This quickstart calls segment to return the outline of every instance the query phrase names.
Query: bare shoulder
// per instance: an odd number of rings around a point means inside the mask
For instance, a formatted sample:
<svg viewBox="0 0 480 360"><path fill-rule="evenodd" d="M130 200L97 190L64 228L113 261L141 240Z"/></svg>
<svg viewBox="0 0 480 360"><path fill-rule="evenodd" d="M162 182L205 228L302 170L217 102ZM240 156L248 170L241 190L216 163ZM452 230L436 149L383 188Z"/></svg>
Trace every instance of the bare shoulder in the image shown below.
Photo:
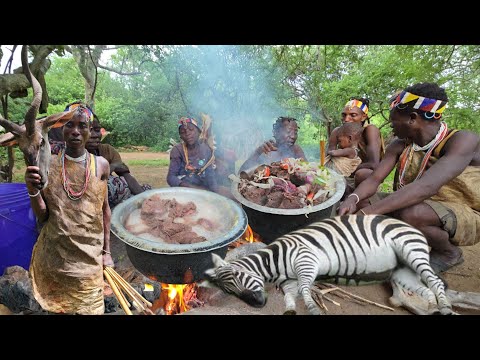
<svg viewBox="0 0 480 360"><path fill-rule="evenodd" d="M398 139L394 139L387 147L385 151L386 153L397 154L401 154L405 148L406 147L406 143L405 140L400 139L396 138Z"/></svg>
<svg viewBox="0 0 480 360"><path fill-rule="evenodd" d="M373 124L370 124L364 128L364 135L368 138L377 137L380 135L380 131L378 127Z"/></svg>
<svg viewBox="0 0 480 360"><path fill-rule="evenodd" d="M96 156L97 166L99 171L97 171L97 176L103 179L106 177L107 179L110 172L110 165L106 159L104 157L100 156Z"/></svg>
<svg viewBox="0 0 480 360"><path fill-rule="evenodd" d="M452 153L457 153L462 154L473 153L478 151L480 143L480 137L476 134L470 131L465 130L461 130L454 133L451 137L446 143L444 149L445 155Z"/></svg>

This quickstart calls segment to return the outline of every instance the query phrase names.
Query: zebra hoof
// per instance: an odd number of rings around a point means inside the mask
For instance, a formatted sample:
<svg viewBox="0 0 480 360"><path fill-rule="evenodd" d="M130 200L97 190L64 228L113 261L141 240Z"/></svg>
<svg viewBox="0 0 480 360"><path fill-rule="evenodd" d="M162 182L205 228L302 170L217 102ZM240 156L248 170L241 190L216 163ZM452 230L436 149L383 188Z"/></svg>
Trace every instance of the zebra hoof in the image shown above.
<svg viewBox="0 0 480 360"><path fill-rule="evenodd" d="M283 315L296 315L296 311L294 310L288 310L284 312Z"/></svg>
<svg viewBox="0 0 480 360"><path fill-rule="evenodd" d="M450 308L444 308L440 310L440 313L443 315L459 315L459 314L455 312Z"/></svg>

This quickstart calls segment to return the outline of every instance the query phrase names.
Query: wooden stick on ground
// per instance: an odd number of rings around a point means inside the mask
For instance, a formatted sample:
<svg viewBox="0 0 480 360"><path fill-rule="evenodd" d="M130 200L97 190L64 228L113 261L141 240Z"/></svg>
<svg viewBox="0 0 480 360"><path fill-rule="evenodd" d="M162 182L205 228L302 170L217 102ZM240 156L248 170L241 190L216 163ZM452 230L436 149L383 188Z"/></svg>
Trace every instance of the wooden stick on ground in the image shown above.
<svg viewBox="0 0 480 360"><path fill-rule="evenodd" d="M338 291L343 293L351 297L369 304L374 305L387 310L394 311L394 309L390 307L377 303L359 296L346 291L342 289L331 284L325 283L323 284L327 286L328 287L333 288Z"/></svg>
<svg viewBox="0 0 480 360"><path fill-rule="evenodd" d="M120 290L118 289L116 284L110 275L107 271L108 267L104 267L104 274L109 284L120 303L121 306L127 315L132 315L132 313L129 308L129 307L124 300L124 298L122 294L120 294Z"/></svg>

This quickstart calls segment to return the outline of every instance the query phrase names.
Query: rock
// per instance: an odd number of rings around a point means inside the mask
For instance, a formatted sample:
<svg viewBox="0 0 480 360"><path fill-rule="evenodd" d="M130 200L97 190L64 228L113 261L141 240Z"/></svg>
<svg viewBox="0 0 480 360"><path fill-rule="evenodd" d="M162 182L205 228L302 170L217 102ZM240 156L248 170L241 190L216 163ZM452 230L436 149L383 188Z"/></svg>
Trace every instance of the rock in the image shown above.
<svg viewBox="0 0 480 360"><path fill-rule="evenodd" d="M27 271L23 268L19 266L13 266L6 269L5 268L4 275L0 277L0 303L9 308L13 313L28 312L38 312L42 311L39 303L35 299L33 295L32 283Z"/></svg>

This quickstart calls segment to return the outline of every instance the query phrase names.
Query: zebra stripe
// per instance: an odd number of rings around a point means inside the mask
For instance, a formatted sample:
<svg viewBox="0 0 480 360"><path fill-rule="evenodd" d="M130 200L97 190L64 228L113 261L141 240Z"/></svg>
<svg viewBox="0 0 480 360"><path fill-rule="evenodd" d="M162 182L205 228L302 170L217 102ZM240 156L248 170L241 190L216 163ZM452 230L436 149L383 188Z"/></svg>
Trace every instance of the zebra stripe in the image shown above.
<svg viewBox="0 0 480 360"><path fill-rule="evenodd" d="M315 279L332 278L337 282L343 278L348 283L353 280L358 284L360 281L387 280L393 271L402 263L416 272L435 295L441 311L447 313L451 307L446 298L443 284L430 267L427 241L424 235L418 230L402 221L381 215L349 215L319 221L280 237L268 246L242 258L231 262L223 271L217 270L217 282L222 284L222 288L237 295L246 290L255 291L263 288L263 282L273 282L291 291L293 281L298 281L297 291L303 295L306 304L310 311L315 312L317 307L311 298L310 287ZM285 301L291 295L286 294ZM238 275L231 276L232 272Z"/></svg>

